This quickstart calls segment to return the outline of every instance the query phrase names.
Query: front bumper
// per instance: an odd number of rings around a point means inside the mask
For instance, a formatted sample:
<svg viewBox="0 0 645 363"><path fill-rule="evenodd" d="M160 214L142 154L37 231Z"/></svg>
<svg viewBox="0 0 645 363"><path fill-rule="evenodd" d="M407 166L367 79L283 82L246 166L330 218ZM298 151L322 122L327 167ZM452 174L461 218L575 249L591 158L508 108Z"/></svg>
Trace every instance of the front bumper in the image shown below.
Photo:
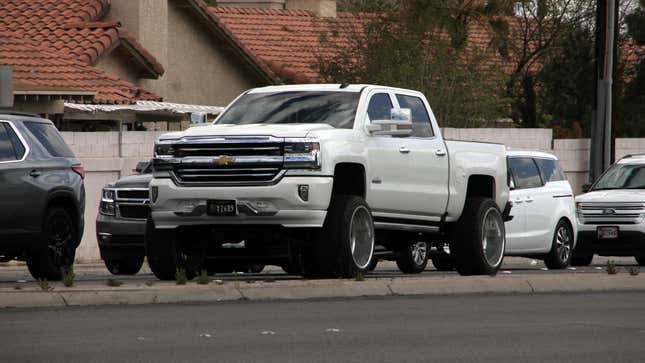
<svg viewBox="0 0 645 363"><path fill-rule="evenodd" d="M605 225L590 225L578 224L578 237L575 252L582 254L587 254L591 253L606 256L626 256L645 255L645 225L641 224ZM614 239L599 239L597 233L597 227L615 226L618 227L618 238Z"/></svg>
<svg viewBox="0 0 645 363"><path fill-rule="evenodd" d="M224 224L225 225L249 224L258 225L276 225L291 228L322 227L325 219L331 196L333 183L333 177L284 177L278 184L266 186L236 186L189 187L177 186L170 178L156 178L150 183L151 188L157 188L157 200L151 202L151 215L156 227L168 229L183 226ZM207 215L206 210L208 200L235 200L238 212L236 216L224 217ZM308 200L304 200L299 196L298 187L306 184L309 188Z"/></svg>
<svg viewBox="0 0 645 363"><path fill-rule="evenodd" d="M131 257L141 257L145 255L144 234L145 236L146 220L121 219L110 216L106 216L99 213L96 222L97 239L102 260L115 259L121 259Z"/></svg>

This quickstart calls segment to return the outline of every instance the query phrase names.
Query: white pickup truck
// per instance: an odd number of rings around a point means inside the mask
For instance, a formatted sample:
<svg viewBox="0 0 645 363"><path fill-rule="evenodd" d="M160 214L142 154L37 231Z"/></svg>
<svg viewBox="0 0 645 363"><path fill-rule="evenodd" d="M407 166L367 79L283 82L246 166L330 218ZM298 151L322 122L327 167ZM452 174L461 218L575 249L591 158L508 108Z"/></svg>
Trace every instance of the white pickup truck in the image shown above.
<svg viewBox="0 0 645 363"><path fill-rule="evenodd" d="M444 140L425 96L416 91L373 85L324 84L263 87L247 91L234 100L212 124L163 135L156 141L154 153L154 178L150 183L151 212L146 231L146 252L151 271L160 279L172 279L179 267L192 274L203 267L216 272L218 261L235 257L224 247L244 242L247 259L262 259L265 264L274 258L307 277L352 277L366 271L372 262L375 243L396 251L404 250L421 240L439 244L450 243L451 256L460 274L494 274L501 265L505 247L504 223L510 210L505 147L501 145Z"/></svg>

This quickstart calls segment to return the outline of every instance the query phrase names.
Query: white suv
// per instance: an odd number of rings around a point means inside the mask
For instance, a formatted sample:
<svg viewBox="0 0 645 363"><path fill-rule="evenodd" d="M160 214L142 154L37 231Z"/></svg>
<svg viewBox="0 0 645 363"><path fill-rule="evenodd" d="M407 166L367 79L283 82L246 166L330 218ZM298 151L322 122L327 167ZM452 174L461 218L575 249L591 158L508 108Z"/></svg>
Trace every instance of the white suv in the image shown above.
<svg viewBox="0 0 645 363"><path fill-rule="evenodd" d="M577 265L587 265L591 263L594 254L606 256L634 256L639 265L645 266L645 155L628 155L613 165L589 188L587 193L576 197L576 203L578 220L579 236L579 244L574 253L573 263Z"/></svg>
<svg viewBox="0 0 645 363"><path fill-rule="evenodd" d="M551 269L560 269L565 268L571 263L572 251L575 246L577 227L575 221L575 211L574 196L570 185L555 156L547 153L522 151L508 151L509 174L511 190L510 199L513 204L511 212L513 220L506 222L506 233L507 242L505 255L521 256L535 258L542 258L546 266Z"/></svg>

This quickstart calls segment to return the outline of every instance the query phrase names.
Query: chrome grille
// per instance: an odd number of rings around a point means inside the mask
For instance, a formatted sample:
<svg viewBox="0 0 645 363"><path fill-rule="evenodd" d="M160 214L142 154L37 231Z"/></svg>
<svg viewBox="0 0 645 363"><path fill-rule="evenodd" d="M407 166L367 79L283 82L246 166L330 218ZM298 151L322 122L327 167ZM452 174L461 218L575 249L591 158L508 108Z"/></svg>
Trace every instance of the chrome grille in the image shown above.
<svg viewBox="0 0 645 363"><path fill-rule="evenodd" d="M578 217L581 223L593 225L596 224L635 224L640 223L645 212L645 204L641 203L581 203L578 207Z"/></svg>
<svg viewBox="0 0 645 363"><path fill-rule="evenodd" d="M173 156L178 162L172 163L172 174L177 182L184 185L224 185L228 184L243 185L254 185L269 184L278 180L283 174L284 155L282 139L267 137L228 137L226 138L186 138L173 146Z"/></svg>

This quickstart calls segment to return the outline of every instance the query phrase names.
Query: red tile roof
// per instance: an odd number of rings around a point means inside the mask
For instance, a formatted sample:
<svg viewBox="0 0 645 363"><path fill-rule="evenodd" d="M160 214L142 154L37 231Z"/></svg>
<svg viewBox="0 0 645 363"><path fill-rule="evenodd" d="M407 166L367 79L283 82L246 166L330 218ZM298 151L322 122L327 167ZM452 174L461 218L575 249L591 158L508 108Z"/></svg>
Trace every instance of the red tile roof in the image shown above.
<svg viewBox="0 0 645 363"><path fill-rule="evenodd" d="M93 102L98 103L132 103L138 100L161 100L161 98L135 85L74 59L69 59L56 52L51 52L38 44L14 33L0 30L0 65L9 65L14 67L14 85L16 90L69 92L71 95L75 92L96 92Z"/></svg>
<svg viewBox="0 0 645 363"><path fill-rule="evenodd" d="M135 60L139 62L146 71L145 76L151 78L156 78L164 73L163 66L133 37L117 22L104 23L99 21L109 11L109 0L1 0L0 5L0 30L7 30L39 43L45 49L71 56L80 61L91 65L95 64L102 55L120 45L124 45Z"/></svg>
<svg viewBox="0 0 645 363"><path fill-rule="evenodd" d="M314 82L319 76L318 72L311 66L316 63L320 56L327 56L335 54L337 47L324 46L321 40L321 36L326 37L332 44L339 45L347 44L351 32L360 31L366 19L356 14L339 12L336 18L323 18L317 17L311 12L303 10L284 10L224 7L210 7L210 12L214 19L241 48L248 52L253 59L269 67L272 73L285 81L294 82Z"/></svg>

